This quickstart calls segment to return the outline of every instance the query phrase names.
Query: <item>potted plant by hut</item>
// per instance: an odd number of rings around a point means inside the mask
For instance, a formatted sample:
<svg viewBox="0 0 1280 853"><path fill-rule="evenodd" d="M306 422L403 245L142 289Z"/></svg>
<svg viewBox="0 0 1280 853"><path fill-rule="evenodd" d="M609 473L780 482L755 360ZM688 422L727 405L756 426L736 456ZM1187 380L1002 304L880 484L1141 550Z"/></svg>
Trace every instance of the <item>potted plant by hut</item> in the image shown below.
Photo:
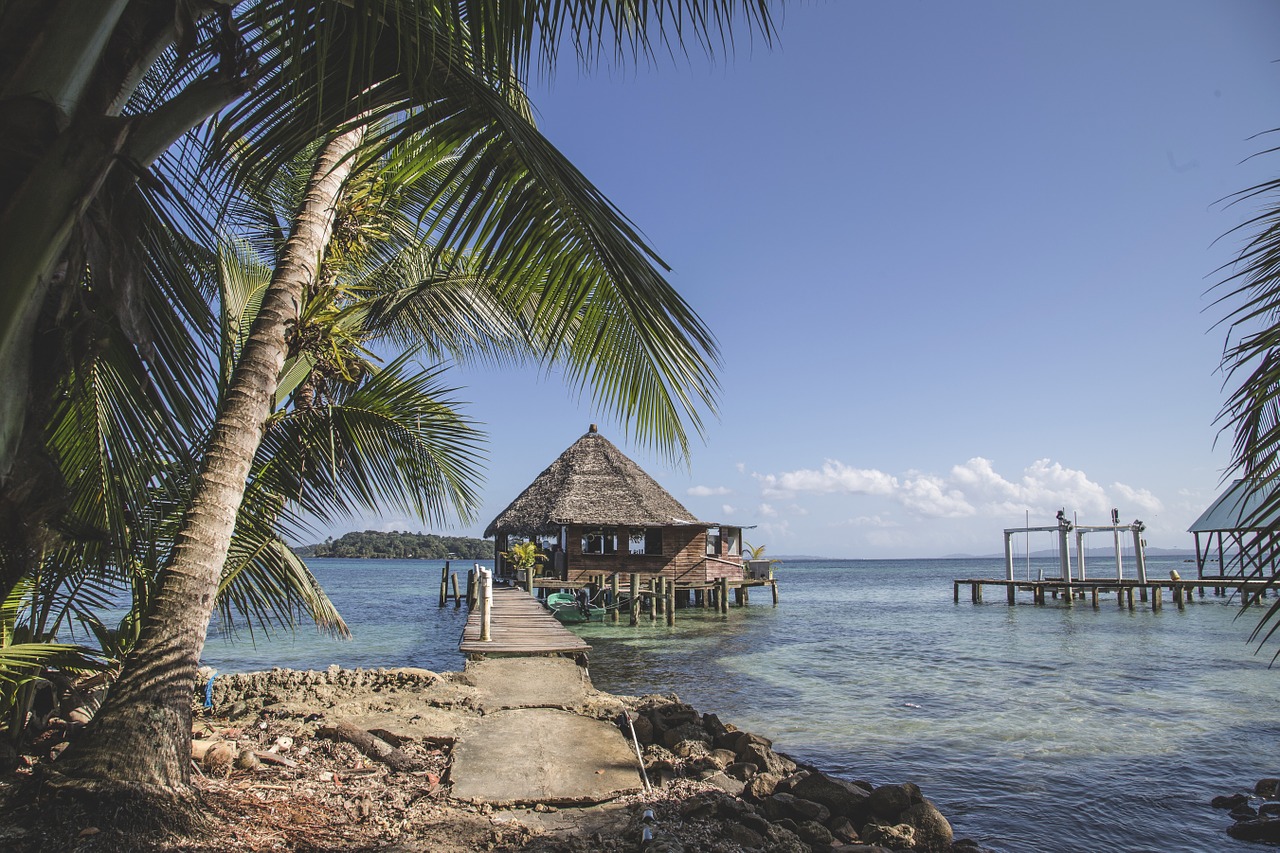
<svg viewBox="0 0 1280 853"><path fill-rule="evenodd" d="M537 573L537 563L546 561L547 557L539 552L536 542L529 541L512 545L508 551L501 552L501 556L509 563L516 572L517 580L524 580L527 584L528 589L532 592L534 579ZM520 572L525 573L522 579Z"/></svg>
<svg viewBox="0 0 1280 853"><path fill-rule="evenodd" d="M766 545L754 546L744 543L743 558L749 577L757 579L772 579L773 567L782 561L765 557Z"/></svg>

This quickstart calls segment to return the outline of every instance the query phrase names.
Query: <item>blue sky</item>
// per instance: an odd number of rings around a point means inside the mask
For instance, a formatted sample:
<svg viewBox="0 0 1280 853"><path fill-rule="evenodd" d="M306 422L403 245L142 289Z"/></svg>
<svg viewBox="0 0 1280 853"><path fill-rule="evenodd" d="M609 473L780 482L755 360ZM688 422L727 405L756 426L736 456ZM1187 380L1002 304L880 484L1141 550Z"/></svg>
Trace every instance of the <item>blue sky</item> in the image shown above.
<svg viewBox="0 0 1280 853"><path fill-rule="evenodd" d="M1280 124L1280 5L1272 2L849 2L788 5L774 47L741 39L732 57L661 60L652 67L581 74L567 67L532 92L542 129L641 229L674 271L671 280L714 330L723 354L722 403L685 467L673 467L626 440L626 432L537 370L458 369L453 378L490 437L484 503L477 524L453 531L474 535L592 422L701 518L759 525L746 538L774 553L869 558L998 552L1004 527L1050 523L1059 506L1085 523L1105 523L1111 507L1147 522L1149 546L1191 547L1187 526L1217 493L1230 447L1213 423L1225 396L1217 366L1224 338L1208 289L1241 242L1237 235L1214 241L1252 212L1219 200L1280 172L1280 155L1247 160L1269 142L1249 137ZM388 515L339 526L415 530L421 523Z"/></svg>

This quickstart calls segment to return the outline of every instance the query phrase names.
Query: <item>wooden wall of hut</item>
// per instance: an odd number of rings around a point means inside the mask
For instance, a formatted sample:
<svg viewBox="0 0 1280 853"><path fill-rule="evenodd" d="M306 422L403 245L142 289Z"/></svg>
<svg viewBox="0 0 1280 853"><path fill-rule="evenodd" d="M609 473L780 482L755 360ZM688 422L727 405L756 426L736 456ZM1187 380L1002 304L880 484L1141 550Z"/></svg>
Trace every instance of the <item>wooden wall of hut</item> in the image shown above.
<svg viewBox="0 0 1280 853"><path fill-rule="evenodd" d="M660 576L684 583L702 584L724 577L737 581L745 578L740 556L707 556L707 532L705 528L687 526L667 527L662 530L663 549L660 555L628 553L628 528L604 528L606 532L617 533L618 550L611 554L583 554L582 547L583 534L600 532L603 528L569 526L567 538L568 581L582 581L600 575L636 573L646 576Z"/></svg>

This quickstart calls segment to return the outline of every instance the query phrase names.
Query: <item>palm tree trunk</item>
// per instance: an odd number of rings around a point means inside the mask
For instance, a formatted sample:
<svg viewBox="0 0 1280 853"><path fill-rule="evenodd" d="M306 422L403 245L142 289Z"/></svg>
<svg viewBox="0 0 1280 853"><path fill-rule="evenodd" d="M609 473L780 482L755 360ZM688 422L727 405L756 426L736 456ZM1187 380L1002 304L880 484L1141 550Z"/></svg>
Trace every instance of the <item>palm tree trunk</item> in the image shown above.
<svg viewBox="0 0 1280 853"><path fill-rule="evenodd" d="M190 702L196 672L250 466L261 442L287 352L289 330L297 322L303 293L315 278L332 232L336 204L352 168L352 154L364 137L361 128L334 138L321 149L304 199L217 416L202 469L177 539L172 563L162 575L158 593L139 640L95 721L89 736L70 750L57 765L60 773L107 786L119 783L161 795L181 795L190 779Z"/></svg>

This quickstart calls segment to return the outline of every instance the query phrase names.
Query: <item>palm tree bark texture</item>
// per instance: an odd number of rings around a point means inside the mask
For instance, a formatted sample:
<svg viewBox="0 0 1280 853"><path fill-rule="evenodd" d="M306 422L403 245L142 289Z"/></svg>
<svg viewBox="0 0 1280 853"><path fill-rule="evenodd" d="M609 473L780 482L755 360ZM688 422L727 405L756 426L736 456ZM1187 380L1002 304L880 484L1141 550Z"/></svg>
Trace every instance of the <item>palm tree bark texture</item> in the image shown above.
<svg viewBox="0 0 1280 853"><path fill-rule="evenodd" d="M358 128L331 139L320 150L294 229L286 244L216 420L194 498L177 537L173 561L163 574L157 598L138 642L92 726L92 732L64 755L57 769L70 778L125 784L168 796L181 796L190 779L190 695L250 466L259 447L288 351L289 332L297 322L303 294L315 279L332 231L336 206L364 133Z"/></svg>

